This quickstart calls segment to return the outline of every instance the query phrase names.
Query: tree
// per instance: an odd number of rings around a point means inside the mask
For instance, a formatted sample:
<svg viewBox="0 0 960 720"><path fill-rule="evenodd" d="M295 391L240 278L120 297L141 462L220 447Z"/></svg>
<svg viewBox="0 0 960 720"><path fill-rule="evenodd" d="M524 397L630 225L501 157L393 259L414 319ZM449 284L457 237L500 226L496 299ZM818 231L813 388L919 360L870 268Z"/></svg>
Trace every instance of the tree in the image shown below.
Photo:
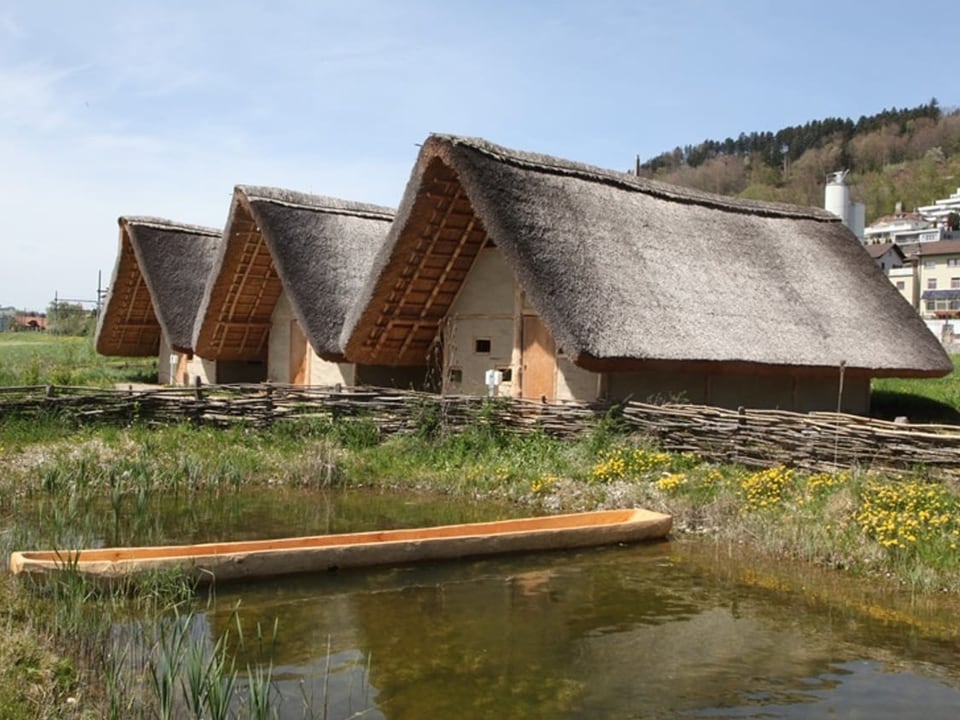
<svg viewBox="0 0 960 720"><path fill-rule="evenodd" d="M85 336L93 334L96 320L94 312L85 310L81 304L62 301L50 302L47 312L47 328L50 333L60 335Z"/></svg>

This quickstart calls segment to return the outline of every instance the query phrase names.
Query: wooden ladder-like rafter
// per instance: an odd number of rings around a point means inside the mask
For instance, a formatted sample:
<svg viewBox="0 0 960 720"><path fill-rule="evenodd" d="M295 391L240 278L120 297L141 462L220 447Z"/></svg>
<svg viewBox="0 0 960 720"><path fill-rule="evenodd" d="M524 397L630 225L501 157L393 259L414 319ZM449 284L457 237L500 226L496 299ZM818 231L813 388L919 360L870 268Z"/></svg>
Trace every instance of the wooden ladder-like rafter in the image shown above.
<svg viewBox="0 0 960 720"><path fill-rule="evenodd" d="M392 317L406 302L410 295L415 281L423 269L426 261L431 255L440 240L440 236L443 231L459 200L464 197L462 185L458 183L452 196L448 194L442 195L434 210L431 220L424 232L404 269L401 278L408 277L399 298L388 300L381 312L381 316L387 316L387 320L374 344L374 353L380 353L392 327L399 324L409 324L411 328L400 349L399 356L408 348L415 331L423 324L419 320L412 322ZM448 200L446 208L441 212L444 198ZM394 306L394 312L388 315L390 305ZM423 246L423 240L427 240L425 250ZM407 270L415 265L413 271ZM460 250L456 248L454 255Z"/></svg>
<svg viewBox="0 0 960 720"><path fill-rule="evenodd" d="M477 219L474 214L458 238L456 247L442 270L425 302L417 320L413 321L410 330L401 347L398 355L402 356L407 351L417 332L423 325L438 324L435 320L425 321L426 316L433 304L453 266L466 246Z"/></svg>
<svg viewBox="0 0 960 720"><path fill-rule="evenodd" d="M236 323L235 314L238 303L254 265L255 260L263 243L262 233L257 231L246 231L244 235L243 245L241 249L241 257L239 263L241 267L246 264L239 279L232 282L218 319L219 342L217 346L218 353L222 352L227 338L226 325ZM241 346L246 343L246 332Z"/></svg>

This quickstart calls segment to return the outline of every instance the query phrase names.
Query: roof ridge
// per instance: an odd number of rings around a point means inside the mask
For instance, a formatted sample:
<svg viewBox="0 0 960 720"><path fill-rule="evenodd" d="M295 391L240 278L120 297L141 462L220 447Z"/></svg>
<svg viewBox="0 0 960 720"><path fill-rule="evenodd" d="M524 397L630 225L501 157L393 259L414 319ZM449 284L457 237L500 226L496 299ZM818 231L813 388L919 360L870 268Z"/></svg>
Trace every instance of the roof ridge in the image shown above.
<svg viewBox="0 0 960 720"><path fill-rule="evenodd" d="M121 225L125 223L134 226L151 227L168 231L181 232L187 234L192 234L207 235L213 237L218 237L222 236L222 230L212 227L189 224L158 217L148 216L119 216L118 221Z"/></svg>
<svg viewBox="0 0 960 720"><path fill-rule="evenodd" d="M466 147L502 162L520 167L597 182L683 204L694 204L730 212L771 217L803 218L826 222L840 222L840 218L820 208L734 198L639 177L628 173L612 170L542 154L510 149L480 138L440 134L433 134L428 139Z"/></svg>
<svg viewBox="0 0 960 720"><path fill-rule="evenodd" d="M390 221L394 218L395 210L388 207L337 198L331 196L315 195L298 191L275 187L238 185L235 189L240 192L250 201L267 202L281 206L330 214L361 217ZM283 193L290 197L282 197Z"/></svg>

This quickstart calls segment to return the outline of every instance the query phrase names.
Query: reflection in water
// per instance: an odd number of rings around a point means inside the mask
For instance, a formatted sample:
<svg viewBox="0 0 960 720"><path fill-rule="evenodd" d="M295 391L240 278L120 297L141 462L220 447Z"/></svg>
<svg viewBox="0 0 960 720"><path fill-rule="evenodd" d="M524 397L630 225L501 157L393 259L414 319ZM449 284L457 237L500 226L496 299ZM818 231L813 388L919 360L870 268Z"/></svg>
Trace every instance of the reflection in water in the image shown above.
<svg viewBox="0 0 960 720"><path fill-rule="evenodd" d="M304 694L322 706L326 686L330 718L346 718L367 709L363 717L406 718L443 717L471 718L736 717L789 717L852 716L852 709L874 702L871 687L894 682L902 691L887 697L871 716L912 714L921 706L927 718L947 717L943 709L960 707L958 659L935 653L945 664L924 663L930 650L953 645L942 637L922 641L896 624L819 605L797 604L798 595L748 584L715 571L685 544L664 544L331 574L220 590L208 617L214 632L223 630L238 599L245 631L280 620L274 663L283 670L284 717L301 717Z"/></svg>
<svg viewBox="0 0 960 720"><path fill-rule="evenodd" d="M294 666L275 666L273 676L278 697L282 699L282 718L294 718L311 717L311 712L304 713L305 709L311 709L314 717L338 718L384 718L383 714L377 708L377 692L369 681L366 660L357 649L338 652L330 652L307 663Z"/></svg>
<svg viewBox="0 0 960 720"><path fill-rule="evenodd" d="M869 718L873 720L900 720L911 717L938 718L956 717L960 710L957 688L939 681L908 673L890 673L879 662L859 660L838 663L822 675L804 680L806 688L784 693L769 692L746 693L738 707L720 708L685 713L683 717L698 718L778 718L790 719L836 717L841 718Z"/></svg>

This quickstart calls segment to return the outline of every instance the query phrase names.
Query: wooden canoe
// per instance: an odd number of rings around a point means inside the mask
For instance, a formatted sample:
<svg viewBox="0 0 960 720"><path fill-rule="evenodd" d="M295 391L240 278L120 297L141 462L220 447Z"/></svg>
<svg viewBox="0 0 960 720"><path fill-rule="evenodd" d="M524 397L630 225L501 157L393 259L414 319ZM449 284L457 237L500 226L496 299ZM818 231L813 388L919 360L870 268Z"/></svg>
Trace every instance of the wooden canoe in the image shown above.
<svg viewBox="0 0 960 720"><path fill-rule="evenodd" d="M66 571L101 579L122 579L141 572L177 568L199 583L217 582L360 567L366 567L513 553L590 547L664 538L671 530L672 516L641 509L624 509L431 527L265 540L131 548L112 548L54 551L28 551L11 553L10 564L11 572L40 578Z"/></svg>

